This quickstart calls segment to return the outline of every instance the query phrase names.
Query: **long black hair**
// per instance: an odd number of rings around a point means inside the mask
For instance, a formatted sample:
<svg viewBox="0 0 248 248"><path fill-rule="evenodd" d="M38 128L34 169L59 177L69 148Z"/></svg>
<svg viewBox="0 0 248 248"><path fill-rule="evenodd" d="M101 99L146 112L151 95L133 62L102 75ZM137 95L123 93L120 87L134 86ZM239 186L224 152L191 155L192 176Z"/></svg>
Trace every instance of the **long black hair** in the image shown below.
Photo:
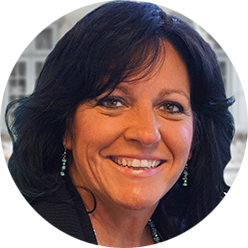
<svg viewBox="0 0 248 248"><path fill-rule="evenodd" d="M46 60L43 68L37 80L35 89L32 94L22 99L9 104L6 111L6 123L13 142L13 152L8 163L9 169L17 185L23 194L29 201L57 191L62 180L59 174L63 149L62 141L65 131L70 129L75 112L78 105L96 97L106 91L113 90L121 82L134 78L138 79L146 76L164 55L164 42L169 42L178 52L186 64L190 79L191 95L191 102L194 118L194 131L192 147L192 157L189 162L189 178L188 187L183 187L181 178L161 200L153 216L160 231L166 239L172 238L193 226L201 220L215 208L229 189L223 178L223 171L230 158L230 146L234 133L234 125L232 116L227 109L235 100L226 98L224 86L219 64L214 52L198 33L187 24L176 17L168 15L154 4L125 1L117 1L104 4L81 19L57 44Z"/></svg>

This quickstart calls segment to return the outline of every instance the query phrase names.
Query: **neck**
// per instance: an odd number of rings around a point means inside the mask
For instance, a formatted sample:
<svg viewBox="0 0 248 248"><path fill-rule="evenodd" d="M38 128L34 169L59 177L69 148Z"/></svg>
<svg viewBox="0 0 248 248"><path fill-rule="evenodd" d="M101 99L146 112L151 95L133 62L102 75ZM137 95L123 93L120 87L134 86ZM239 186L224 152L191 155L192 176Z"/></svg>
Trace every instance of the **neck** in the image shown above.
<svg viewBox="0 0 248 248"><path fill-rule="evenodd" d="M151 209L145 211L129 210L121 208L112 208L108 205L106 208L105 205L99 204L99 201L96 209L90 216L92 224L97 236L98 244L101 244L102 246L115 247L137 247L150 245L155 243L152 236L151 228L146 224L150 218L156 207L155 206Z"/></svg>

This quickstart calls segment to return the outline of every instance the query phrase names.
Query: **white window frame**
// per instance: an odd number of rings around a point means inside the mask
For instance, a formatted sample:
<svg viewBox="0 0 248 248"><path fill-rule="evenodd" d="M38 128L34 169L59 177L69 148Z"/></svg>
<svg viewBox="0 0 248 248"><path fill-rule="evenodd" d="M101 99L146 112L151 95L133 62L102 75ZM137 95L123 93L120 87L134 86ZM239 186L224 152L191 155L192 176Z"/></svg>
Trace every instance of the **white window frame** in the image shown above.
<svg viewBox="0 0 248 248"><path fill-rule="evenodd" d="M226 82L225 88L227 97L231 97L233 95L232 86L232 67L231 62L228 57L224 52L222 49L216 49L216 53L220 64L221 63L224 62L226 66L226 71L225 80L226 78L225 84Z"/></svg>
<svg viewBox="0 0 248 248"><path fill-rule="evenodd" d="M31 84L28 87L28 92L31 93L34 89L36 82L37 78L36 71L36 63L38 62L42 62L44 64L46 57L47 56L37 56L31 59L31 67L30 80Z"/></svg>
<svg viewBox="0 0 248 248"><path fill-rule="evenodd" d="M30 83L30 79L28 71L29 71L31 67L31 63L29 59L24 57L21 57L16 63L16 64L19 63L24 62L26 65L26 71L25 80L26 84L25 87L25 91L24 93L26 96L27 92L28 86ZM8 104L10 95L10 90L9 86L10 87L9 81L11 78L11 74L8 81L9 82L7 82L5 95L7 103L6 101L7 105ZM13 68L14 70L14 67Z"/></svg>
<svg viewBox="0 0 248 248"><path fill-rule="evenodd" d="M9 100L10 96L10 83L9 85L10 76L9 79L6 85L5 90L3 97L1 111L2 111L1 120L1 131L4 132L2 131L6 132L7 130L5 126L5 111L10 99ZM31 82L30 81L30 77L28 71L30 70L31 66L31 62L29 58L24 57L20 57L18 61L16 63L24 62L26 65L26 75L25 77L26 83L24 95L28 94L28 88ZM13 68L12 71L14 68L13 66Z"/></svg>
<svg viewBox="0 0 248 248"><path fill-rule="evenodd" d="M52 47L49 49L37 49L36 46L36 39L38 36L43 30L42 29L40 32L36 37L30 44L30 48L31 52L35 54L36 55L42 55L46 54L46 55L53 49L55 44L56 44L57 40L57 29L55 25L55 23L54 23L50 25L46 28L44 30L47 29L51 29L52 31L52 37L51 37L52 39L51 44L52 42Z"/></svg>

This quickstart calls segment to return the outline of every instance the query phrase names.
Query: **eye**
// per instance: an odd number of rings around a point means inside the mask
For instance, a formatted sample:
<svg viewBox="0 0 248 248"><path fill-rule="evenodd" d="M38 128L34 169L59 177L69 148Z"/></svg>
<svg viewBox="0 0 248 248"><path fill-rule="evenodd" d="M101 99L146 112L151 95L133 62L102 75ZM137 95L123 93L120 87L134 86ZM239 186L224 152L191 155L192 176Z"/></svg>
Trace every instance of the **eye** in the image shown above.
<svg viewBox="0 0 248 248"><path fill-rule="evenodd" d="M179 114L183 113L183 108L181 104L174 102L169 102L167 101L163 103L159 106L159 109L163 111L164 112L171 114Z"/></svg>
<svg viewBox="0 0 248 248"><path fill-rule="evenodd" d="M100 106L110 109L114 109L124 106L123 101L121 99L114 97L107 97L102 99L98 102L98 104L96 105Z"/></svg>

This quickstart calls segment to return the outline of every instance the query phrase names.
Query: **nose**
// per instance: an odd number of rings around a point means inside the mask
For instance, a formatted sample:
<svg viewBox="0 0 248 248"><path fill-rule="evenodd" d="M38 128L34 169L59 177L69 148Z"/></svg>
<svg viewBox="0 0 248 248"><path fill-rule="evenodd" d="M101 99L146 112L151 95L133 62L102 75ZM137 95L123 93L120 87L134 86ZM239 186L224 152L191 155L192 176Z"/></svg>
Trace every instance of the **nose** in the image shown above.
<svg viewBox="0 0 248 248"><path fill-rule="evenodd" d="M155 114L152 109L148 109L144 110L145 109L137 111L136 111L130 119L129 122L129 126L126 130L124 135L126 140L139 142L143 147L150 147L157 143L161 140L161 136Z"/></svg>

